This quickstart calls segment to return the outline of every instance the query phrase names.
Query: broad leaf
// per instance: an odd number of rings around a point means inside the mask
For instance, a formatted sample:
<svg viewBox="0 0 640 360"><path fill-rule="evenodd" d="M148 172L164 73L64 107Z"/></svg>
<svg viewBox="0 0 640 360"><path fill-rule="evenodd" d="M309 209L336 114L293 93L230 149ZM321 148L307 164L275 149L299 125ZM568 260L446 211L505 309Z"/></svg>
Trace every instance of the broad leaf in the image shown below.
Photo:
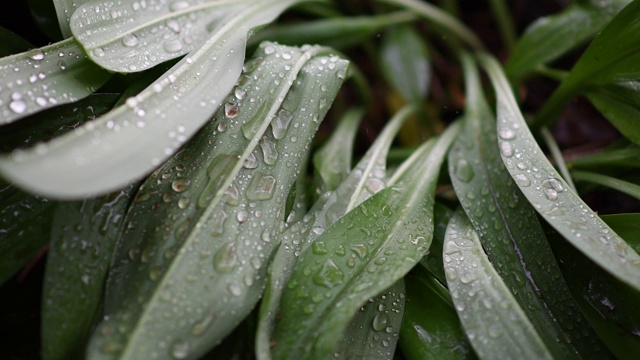
<svg viewBox="0 0 640 360"><path fill-rule="evenodd" d="M128 99L125 104L69 134L29 151L0 159L0 173L27 189L59 198L81 198L85 196L108 193L148 174L171 156L204 125L214 111L221 106L225 97L235 84L241 72L247 35L250 30L271 21L297 0L274 0L267 2L259 2L237 14L211 37L204 45L184 58L151 85L136 96ZM171 4L188 4L182 0Z"/></svg>
<svg viewBox="0 0 640 360"><path fill-rule="evenodd" d="M539 214L563 236L588 257L621 281L628 284L636 289L640 290L640 256L634 251L593 212L568 186L549 162L535 141L516 103L508 83L496 61L488 56L482 56L481 61L489 75L497 95L497 109L499 145L501 156L509 172L522 192ZM640 0L631 4L640 6Z"/></svg>
<svg viewBox="0 0 640 360"><path fill-rule="evenodd" d="M416 269L403 278L406 284L406 309L402 322L399 343L403 355L409 360L442 359L474 359L475 355L471 346L465 335L455 310L450 296L447 289L434 277L425 271L415 271ZM442 258L442 253L438 254Z"/></svg>
<svg viewBox="0 0 640 360"><path fill-rule="evenodd" d="M183 358L196 358L218 343L240 323L256 304L262 292L268 263L277 240L275 235L282 225L286 199L304 161L303 156L321 119L328 109L344 77L348 63L333 56L322 56L327 50L319 47L289 48L268 43L263 45L254 59L246 65L241 81L212 120L185 149L172 158L142 185L125 220L127 225L117 248L108 282L105 303L105 320L94 334L89 350L90 358L110 358L137 359L157 356ZM167 348L157 347L159 341L167 344Z"/></svg>
<svg viewBox="0 0 640 360"><path fill-rule="evenodd" d="M320 179L322 184L320 185L323 191L331 191L335 190L351 171L351 161L355 136L358 130L360 122L364 114L363 109L352 109L343 115L328 141L319 149L315 153L313 157L313 162L317 175Z"/></svg>
<svg viewBox="0 0 640 360"><path fill-rule="evenodd" d="M618 88L613 91L605 91L601 88L586 94L589 100L607 119L613 125L626 137L635 143L640 145L640 121L637 120L640 118L640 103L637 102L638 94L638 90L621 92ZM635 78L636 86L640 86L640 71ZM640 55L636 60L640 60Z"/></svg>
<svg viewBox="0 0 640 360"><path fill-rule="evenodd" d="M484 252L478 235L463 211L457 211L449 223L446 235L443 254L448 286L457 312L468 338L479 357L483 359L497 358L502 359L552 359L553 357L518 303L500 277Z"/></svg>
<svg viewBox="0 0 640 360"><path fill-rule="evenodd" d="M404 280L401 279L388 289L374 298L369 299L357 313L348 325L334 351L333 357L349 359L390 359L394 356L405 308L405 289Z"/></svg>
<svg viewBox="0 0 640 360"><path fill-rule="evenodd" d="M82 354L92 326L99 312L103 293L104 284L116 241L119 236L125 213L136 187L131 186L123 191L99 198L67 203L58 203L55 208L52 223L50 247L47 258L47 265L43 287L42 324L42 359L68 359L75 358Z"/></svg>
<svg viewBox="0 0 640 360"><path fill-rule="evenodd" d="M500 156L495 118L485 101L477 69L469 57L462 57L467 85L467 101L465 129L449 153L449 174L458 198L471 223L480 236L480 241L492 264L499 264L495 269L520 305L522 309L554 358L586 358L592 356L605 356L604 347L579 311L564 280L533 208L525 198L507 170ZM501 137L509 137L509 128L500 127ZM580 327L580 332L573 330Z"/></svg>
<svg viewBox="0 0 640 360"><path fill-rule="evenodd" d="M181 56L199 48L213 35L219 32L224 32L226 27L232 26L237 27L238 19L246 20L249 15L244 11L260 2L255 0L191 0L154 2L140 1L122 1L94 0L80 7L73 14L70 21L71 31L94 62L107 69L118 72L133 72L145 70L165 61ZM271 0L264 2L272 5L288 1Z"/></svg>
<svg viewBox="0 0 640 360"><path fill-rule="evenodd" d="M288 311L280 313L281 319L276 325L274 354L275 358L296 358L310 354L323 358L329 355L350 319L366 301L391 285L409 271L427 251L433 234L433 207L435 187L440 166L447 149L460 128L456 124L449 127L432 149L428 144L420 149L398 179L348 213L316 239L313 245L301 254L294 268L289 285L284 292L280 306Z"/></svg>
<svg viewBox="0 0 640 360"><path fill-rule="evenodd" d="M531 73L537 66L549 63L593 37L606 26L609 22L630 0L612 0L606 1L588 0L574 2L562 11L546 17L539 18L527 28L517 43L505 67L505 72L511 80L518 82Z"/></svg>
<svg viewBox="0 0 640 360"><path fill-rule="evenodd" d="M0 100L0 125L7 124L29 115L60 104L73 102L92 93L109 79L111 75L87 59L87 58L72 38L37 49L34 49L0 59L0 86L2 90Z"/></svg>

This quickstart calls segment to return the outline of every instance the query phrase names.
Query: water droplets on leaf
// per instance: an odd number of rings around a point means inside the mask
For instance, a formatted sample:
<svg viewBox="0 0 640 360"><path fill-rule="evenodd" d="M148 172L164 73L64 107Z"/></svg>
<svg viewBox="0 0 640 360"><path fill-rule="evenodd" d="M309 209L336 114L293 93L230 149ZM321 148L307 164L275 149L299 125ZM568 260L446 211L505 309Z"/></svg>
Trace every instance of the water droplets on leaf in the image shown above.
<svg viewBox="0 0 640 360"><path fill-rule="evenodd" d="M331 288L343 282L344 274L340 268L334 263L332 259L327 259L323 264L320 270L313 276L313 280L314 284L328 288Z"/></svg>
<svg viewBox="0 0 640 360"><path fill-rule="evenodd" d="M254 176L252 181L248 188L246 193L249 200L267 200L272 198L276 187L276 178L272 176L265 174L261 172L257 172Z"/></svg>

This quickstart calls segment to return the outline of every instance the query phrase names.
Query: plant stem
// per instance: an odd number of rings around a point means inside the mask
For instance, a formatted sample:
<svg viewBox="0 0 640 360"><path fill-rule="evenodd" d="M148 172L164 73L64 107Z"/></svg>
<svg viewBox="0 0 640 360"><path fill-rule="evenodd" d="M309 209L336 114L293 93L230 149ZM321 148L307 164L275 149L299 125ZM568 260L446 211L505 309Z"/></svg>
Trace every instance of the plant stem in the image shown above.
<svg viewBox="0 0 640 360"><path fill-rule="evenodd" d="M571 187L573 191L577 193L577 191L563 157L558 145L550 131L545 127L543 127L540 132L542 137L550 151L552 156L554 159L560 173L569 186Z"/></svg>

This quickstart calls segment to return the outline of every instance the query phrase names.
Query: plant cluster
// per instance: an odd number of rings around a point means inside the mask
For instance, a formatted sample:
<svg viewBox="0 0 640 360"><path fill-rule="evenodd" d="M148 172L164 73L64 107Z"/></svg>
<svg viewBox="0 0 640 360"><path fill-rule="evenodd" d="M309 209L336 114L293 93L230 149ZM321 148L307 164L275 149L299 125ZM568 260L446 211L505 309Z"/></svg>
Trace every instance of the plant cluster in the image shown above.
<svg viewBox="0 0 640 360"><path fill-rule="evenodd" d="M623 193L633 212L640 197L640 99L640 0L577 0L552 15L540 17L518 34L506 0L491 0L486 6L501 36L502 63L487 49L479 36L464 25L465 2L443 0L437 5L421 0L336 1L264 0L30 0L31 9L40 29L56 42L39 47L0 27L0 249L0 281L3 301L17 298L16 292L34 264L45 264L40 309L14 304L41 314L40 324L28 324L42 334L39 354L43 359L354 358L527 358L632 358L640 352L640 250L638 213L598 214L581 197L608 188ZM567 155L551 131L568 104L579 97L616 130L618 139ZM537 106L526 106L527 90L541 80L555 87ZM14 356L23 350L1 350Z"/></svg>

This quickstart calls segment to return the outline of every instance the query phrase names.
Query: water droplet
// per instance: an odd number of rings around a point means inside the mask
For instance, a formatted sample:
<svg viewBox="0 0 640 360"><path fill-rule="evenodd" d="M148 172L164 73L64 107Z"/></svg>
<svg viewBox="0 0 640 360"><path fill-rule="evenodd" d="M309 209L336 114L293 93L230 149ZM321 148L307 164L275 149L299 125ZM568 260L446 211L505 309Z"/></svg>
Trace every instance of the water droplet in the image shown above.
<svg viewBox="0 0 640 360"><path fill-rule="evenodd" d="M171 186L174 191L178 192L182 192L186 190L189 186L191 182L191 180L187 178L177 178L172 182Z"/></svg>
<svg viewBox="0 0 640 360"><path fill-rule="evenodd" d="M367 256L368 252L368 250L366 246L362 244L353 244L350 246L350 250L353 251L358 258L363 259Z"/></svg>
<svg viewBox="0 0 640 360"><path fill-rule="evenodd" d="M44 59L45 55L43 51L39 49L35 49L29 55L31 59L36 61L40 61Z"/></svg>
<svg viewBox="0 0 640 360"><path fill-rule="evenodd" d="M235 243L231 242L217 251L213 258L214 266L215 270L221 273L228 273L232 272L237 264L237 259Z"/></svg>
<svg viewBox="0 0 640 360"><path fill-rule="evenodd" d="M273 121L271 125L272 125L272 132L275 139L281 139L285 136L291 121L294 115L289 111L285 109L280 109L277 115Z"/></svg>
<svg viewBox="0 0 640 360"><path fill-rule="evenodd" d="M237 160L237 155L229 154L220 154L212 160L207 169L207 175L209 179L209 183L199 198L197 206L201 208L207 205L209 201L213 199L214 196L225 181L227 177L233 169Z"/></svg>
<svg viewBox="0 0 640 360"><path fill-rule="evenodd" d="M510 140L515 138L516 136L514 131L509 128L505 127L502 127L498 129L498 133L499 137L506 140Z"/></svg>
<svg viewBox="0 0 640 360"><path fill-rule="evenodd" d="M385 187L385 183L381 179L373 178L369 178L365 183L366 188L372 193L376 193L383 189Z"/></svg>
<svg viewBox="0 0 640 360"><path fill-rule="evenodd" d="M25 102L22 99L18 98L13 100L9 103L9 107L13 112L17 114L21 114L25 112L27 110L27 106Z"/></svg>
<svg viewBox="0 0 640 360"><path fill-rule="evenodd" d="M242 288L239 284L233 283L231 284L229 284L228 289L230 293L234 296L240 296L242 293Z"/></svg>
<svg viewBox="0 0 640 360"><path fill-rule="evenodd" d="M226 219L228 216L226 212L225 211L221 211L221 212L213 221L211 235L214 236L219 236L223 234L224 230L224 226Z"/></svg>
<svg viewBox="0 0 640 360"><path fill-rule="evenodd" d="M128 34L124 36L122 40L123 45L127 47L132 47L136 46L139 42L139 40L137 36L133 34Z"/></svg>
<svg viewBox="0 0 640 360"><path fill-rule="evenodd" d="M99 57L103 57L105 54L104 50L101 48L97 48L92 51L92 52L94 56Z"/></svg>
<svg viewBox="0 0 640 360"><path fill-rule="evenodd" d="M385 314L376 314L372 322L372 326L375 331L383 331L389 325L390 321L389 317Z"/></svg>
<svg viewBox="0 0 640 360"><path fill-rule="evenodd" d="M276 186L276 178L272 176L259 172L257 172L247 190L246 195L249 200L267 200L273 197Z"/></svg>
<svg viewBox="0 0 640 360"><path fill-rule="evenodd" d="M173 19L171 19L166 22L166 26L176 33L179 33L181 30L179 23L175 20Z"/></svg>
<svg viewBox="0 0 640 360"><path fill-rule="evenodd" d="M212 313L211 313L195 324L192 329L192 334L198 336L202 335L210 325L213 321L215 318L214 314Z"/></svg>
<svg viewBox="0 0 640 360"><path fill-rule="evenodd" d="M181 209L186 209L190 203L190 199L186 197L185 197L178 199L178 207Z"/></svg>
<svg viewBox="0 0 640 360"><path fill-rule="evenodd" d="M257 167L258 166L258 162L257 158L253 152L245 159L243 166L248 169L253 169Z"/></svg>
<svg viewBox="0 0 640 360"><path fill-rule="evenodd" d="M174 39L175 40L170 40L166 42L163 44L163 48L166 52L171 53L177 52L181 50L183 46L182 42L180 40Z"/></svg>
<svg viewBox="0 0 640 360"><path fill-rule="evenodd" d="M319 242L314 242L312 245L312 250L314 254L319 255L323 255L328 253L324 242L321 242L317 241Z"/></svg>
<svg viewBox="0 0 640 360"><path fill-rule="evenodd" d="M558 196L558 194L556 190L552 189L544 189L543 193L548 200L553 201L557 200Z"/></svg>
<svg viewBox="0 0 640 360"><path fill-rule="evenodd" d="M454 168L455 175L458 179L463 182L468 182L472 180L475 174L472 167L466 159L459 158L455 163Z"/></svg>
<svg viewBox="0 0 640 360"><path fill-rule="evenodd" d="M229 118L233 118L237 117L239 111L239 107L236 104L232 103L226 103L224 107L225 113L225 115Z"/></svg>
<svg viewBox="0 0 640 360"><path fill-rule="evenodd" d="M330 259L327 259L324 263L321 268L317 274L313 276L313 282L317 285L326 287L331 288L338 284L342 283L344 275L340 268Z"/></svg>
<svg viewBox="0 0 640 360"><path fill-rule="evenodd" d="M527 187L531 185L531 182L529 178L524 174L516 174L515 176L514 174L514 179L519 186L523 187Z"/></svg>
<svg viewBox="0 0 640 360"><path fill-rule="evenodd" d="M263 136L259 143L263 152L263 156L264 160L267 165L274 165L278 157L278 153L276 149L276 144L270 139L266 136Z"/></svg>
<svg viewBox="0 0 640 360"><path fill-rule="evenodd" d="M186 341L181 340L174 343L171 349L171 354L173 358L178 359L184 359L188 357L189 353L189 343Z"/></svg>
<svg viewBox="0 0 640 360"><path fill-rule="evenodd" d="M236 218L239 223L244 223L248 218L248 212L244 210L237 211Z"/></svg>
<svg viewBox="0 0 640 360"><path fill-rule="evenodd" d="M176 2L171 3L169 7L171 11L179 11L185 9L189 7L189 3L186 1L174 1Z"/></svg>
<svg viewBox="0 0 640 360"><path fill-rule="evenodd" d="M512 144L504 141L499 143L500 150L501 154L505 157L512 157L514 154L514 152Z"/></svg>

